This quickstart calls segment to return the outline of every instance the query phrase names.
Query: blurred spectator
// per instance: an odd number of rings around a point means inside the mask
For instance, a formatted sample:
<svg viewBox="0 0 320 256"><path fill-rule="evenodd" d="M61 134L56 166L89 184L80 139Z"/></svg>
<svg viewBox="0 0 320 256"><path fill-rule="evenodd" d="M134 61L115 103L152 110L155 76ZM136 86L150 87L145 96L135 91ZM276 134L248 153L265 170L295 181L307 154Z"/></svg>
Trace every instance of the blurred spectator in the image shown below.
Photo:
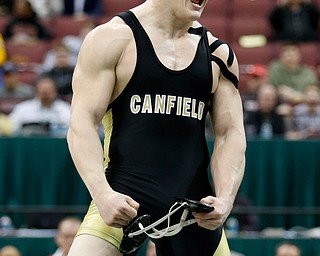
<svg viewBox="0 0 320 256"><path fill-rule="evenodd" d="M248 137L259 137L265 139L269 139L276 136L281 136L285 134L286 130L285 126L285 122L283 116L277 113L278 97L276 89L272 85L266 84L258 89L257 99L258 109L255 111L249 111L245 115L245 124L246 132Z"/></svg>
<svg viewBox="0 0 320 256"><path fill-rule="evenodd" d="M0 98L8 97L17 98L29 98L33 97L35 93L34 88L34 87L28 84L23 84L25 83L21 82L17 68L13 63L7 62L3 67L3 86L0 90Z"/></svg>
<svg viewBox="0 0 320 256"><path fill-rule="evenodd" d="M64 15L71 15L79 17L92 16L99 17L103 15L103 4L102 0L64 0Z"/></svg>
<svg viewBox="0 0 320 256"><path fill-rule="evenodd" d="M271 26L274 31L274 39L278 40L295 41L314 41L318 40L319 26L319 11L316 5L308 1L302 0L285 0L287 1L282 1L272 10L270 14L269 19Z"/></svg>
<svg viewBox="0 0 320 256"><path fill-rule="evenodd" d="M275 251L275 256L301 256L301 251L299 247L295 244L290 242L283 242L276 246Z"/></svg>
<svg viewBox="0 0 320 256"><path fill-rule="evenodd" d="M11 120L4 114L0 113L0 136L8 136L12 134L13 132L13 125ZM1 102L1 98L0 100ZM1 253L0 255L1 256Z"/></svg>
<svg viewBox="0 0 320 256"><path fill-rule="evenodd" d="M10 14L12 12L14 1L12 0L0 0L0 16L4 16Z"/></svg>
<svg viewBox="0 0 320 256"><path fill-rule="evenodd" d="M2 247L0 250L0 256L21 256L21 251L20 253L19 249L14 246L10 245L9 245Z"/></svg>
<svg viewBox="0 0 320 256"><path fill-rule="evenodd" d="M239 223L239 231L258 231L259 229L259 225L258 216L255 214L250 213L252 212L246 212L248 213L234 214ZM243 194L238 194L236 197L234 204L235 207L245 208L246 207L252 207L253 205L252 201L245 195Z"/></svg>
<svg viewBox="0 0 320 256"><path fill-rule="evenodd" d="M0 34L0 88L3 87L3 72L2 67L5 62L6 62L7 58L7 53L4 39L3 38L2 34Z"/></svg>
<svg viewBox="0 0 320 256"><path fill-rule="evenodd" d="M84 23L78 35L68 35L62 38L62 41L64 45L68 48L71 55L71 65L74 66L75 66L79 51L80 51L80 48L84 39L87 35L95 26L95 24L91 21L89 21Z"/></svg>
<svg viewBox="0 0 320 256"><path fill-rule="evenodd" d="M268 78L268 70L266 65L262 64L255 64L253 65L248 65L246 68L245 73L247 77L245 89L245 91L241 93L241 97L242 95L244 109L247 111L252 111L257 109L257 103L256 99L257 97L257 93L260 87L267 82Z"/></svg>
<svg viewBox="0 0 320 256"><path fill-rule="evenodd" d="M15 0L14 6L13 13L9 22L5 26L3 35L6 40L12 40L16 43L21 44L28 44L33 43L39 39L42 40L51 39L52 37L46 29L41 23L36 14L32 8L31 4L26 0Z"/></svg>
<svg viewBox="0 0 320 256"><path fill-rule="evenodd" d="M153 243L150 239L147 244L146 255L147 256L157 256L156 252L156 248L154 242Z"/></svg>
<svg viewBox="0 0 320 256"><path fill-rule="evenodd" d="M71 56L69 50L64 44L60 43L54 47L54 57L55 55L54 65L51 69L46 72L43 73L53 78L55 82L58 92L59 95L71 95L72 93L72 78L74 70L74 65L73 67L70 63L70 58Z"/></svg>
<svg viewBox="0 0 320 256"><path fill-rule="evenodd" d="M69 216L71 217L66 217L61 220L58 225L57 235L56 235L55 239L56 245L57 243L58 248L55 253L50 256L67 256L74 238L76 235L79 228L81 224L81 220L75 217Z"/></svg>
<svg viewBox="0 0 320 256"><path fill-rule="evenodd" d="M16 105L9 116L15 125L15 130L17 134L28 135L46 135L51 134L56 135L56 132L59 132L59 136L65 135L69 125L70 111L70 104L58 98L55 82L52 78L45 76L40 76L35 83L36 95L33 99L24 101Z"/></svg>
<svg viewBox="0 0 320 256"><path fill-rule="evenodd" d="M304 99L302 103L297 105L293 107L292 112L292 116L291 120L292 122L290 126L290 130L287 135L287 139L303 139L315 137L320 137L320 91L319 87L315 86L310 86L305 89L304 94Z"/></svg>
<svg viewBox="0 0 320 256"><path fill-rule="evenodd" d="M34 10L40 18L50 17L57 16L61 15L63 11L63 0L29 0Z"/></svg>
<svg viewBox="0 0 320 256"><path fill-rule="evenodd" d="M79 51L83 41L85 37L95 26L94 22L89 21L84 23L79 33L79 35L68 35L63 37L60 44L63 44L69 51L69 64L74 67L76 63ZM48 51L43 62L42 68L45 72L51 69L55 66L56 60L56 52L55 48L53 48Z"/></svg>
<svg viewBox="0 0 320 256"><path fill-rule="evenodd" d="M290 44L285 44L281 47L278 59L271 62L269 66L269 82L277 88L280 96L282 100L292 103L296 103L300 101L302 97L302 93L305 88L310 85L318 85L318 79L316 73L312 68L308 66L303 64L301 58L301 53L300 49L298 45L288 43Z"/></svg>
<svg viewBox="0 0 320 256"><path fill-rule="evenodd" d="M2 34L0 34L0 66L2 66L5 62L7 59L7 54L6 49L5 42L3 38Z"/></svg>

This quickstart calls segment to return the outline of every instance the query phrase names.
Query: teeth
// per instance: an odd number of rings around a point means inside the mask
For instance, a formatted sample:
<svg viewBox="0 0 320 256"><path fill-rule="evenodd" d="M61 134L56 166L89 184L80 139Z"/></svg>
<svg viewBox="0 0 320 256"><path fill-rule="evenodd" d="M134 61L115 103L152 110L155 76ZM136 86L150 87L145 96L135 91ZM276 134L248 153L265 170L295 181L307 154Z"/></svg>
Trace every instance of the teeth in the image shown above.
<svg viewBox="0 0 320 256"><path fill-rule="evenodd" d="M202 0L192 0L192 3L196 4L200 6L201 6L202 2Z"/></svg>

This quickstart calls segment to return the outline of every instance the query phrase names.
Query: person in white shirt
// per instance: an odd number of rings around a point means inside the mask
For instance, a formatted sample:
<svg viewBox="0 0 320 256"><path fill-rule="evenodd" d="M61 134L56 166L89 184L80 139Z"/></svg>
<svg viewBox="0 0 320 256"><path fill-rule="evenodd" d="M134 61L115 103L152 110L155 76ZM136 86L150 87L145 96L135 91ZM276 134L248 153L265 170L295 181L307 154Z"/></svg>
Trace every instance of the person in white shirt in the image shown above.
<svg viewBox="0 0 320 256"><path fill-rule="evenodd" d="M69 251L73 240L80 226L81 222L81 220L76 217L70 216L64 218L59 222L58 227L57 233L55 239L56 245L57 243L58 248L52 256L67 256L67 255Z"/></svg>
<svg viewBox="0 0 320 256"><path fill-rule="evenodd" d="M23 133L23 129L26 127L37 126L42 128L45 123L47 126L47 132L52 132L54 128L59 128L61 132L66 132L69 126L70 110L70 103L59 99L55 83L53 79L47 76L41 76L35 83L36 95L33 99L27 100L17 104L13 109L9 116L13 123L15 132L17 134Z"/></svg>
<svg viewBox="0 0 320 256"><path fill-rule="evenodd" d="M33 8L39 17L44 18L49 17L53 17L58 16L62 14L64 9L64 5L63 0L53 0L55 1L49 0L29 0Z"/></svg>

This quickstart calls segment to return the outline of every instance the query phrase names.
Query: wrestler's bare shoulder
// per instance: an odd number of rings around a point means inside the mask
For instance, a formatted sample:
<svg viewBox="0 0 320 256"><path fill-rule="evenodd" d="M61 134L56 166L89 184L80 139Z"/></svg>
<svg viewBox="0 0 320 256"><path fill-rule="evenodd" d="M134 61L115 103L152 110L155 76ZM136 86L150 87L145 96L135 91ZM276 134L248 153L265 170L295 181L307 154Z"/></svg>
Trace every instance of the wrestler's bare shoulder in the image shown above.
<svg viewBox="0 0 320 256"><path fill-rule="evenodd" d="M109 21L103 24L99 25L91 31L88 34L85 39L82 46L83 49L86 49L85 52L89 52L94 55L98 54L98 55L107 57L111 55L119 57L128 45L133 39L132 32L130 28L124 23L122 19L118 17L114 17Z"/></svg>

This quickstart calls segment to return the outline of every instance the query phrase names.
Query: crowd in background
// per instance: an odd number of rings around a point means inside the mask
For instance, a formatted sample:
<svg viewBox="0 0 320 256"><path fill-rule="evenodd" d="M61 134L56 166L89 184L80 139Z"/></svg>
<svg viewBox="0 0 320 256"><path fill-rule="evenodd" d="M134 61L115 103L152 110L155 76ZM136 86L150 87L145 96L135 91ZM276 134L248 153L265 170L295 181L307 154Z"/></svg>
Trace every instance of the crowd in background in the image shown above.
<svg viewBox="0 0 320 256"><path fill-rule="evenodd" d="M0 1L0 13L7 17L0 40L0 63L1 67L0 88L0 135L41 135L45 134L58 135L65 135L68 126L69 106L72 95L72 74L81 44L87 33L97 25L96 19L103 16L103 1L77 1L69 0L51 1L15 0L15 1ZM245 71L246 76L244 88L239 87L243 101L246 131L248 138L260 138L267 139L275 137L283 137L289 139L301 139L318 137L320 133L320 110L319 73L316 66L307 65L303 63L300 48L301 43L319 40L319 10L317 6L309 1L301 0L281 0L270 12L268 23L273 32L268 40L281 42L281 46L276 57L267 64L254 63L247 65ZM78 19L87 20L82 25L78 35L71 35L57 36L43 22L46 18L72 16ZM34 65L33 61L27 61L7 52L11 45L32 45L39 41L49 42L49 46L43 55L41 62ZM29 72L21 70L23 65L32 66L32 79L27 79L22 75ZM41 86L43 81L54 86Z"/></svg>
<svg viewBox="0 0 320 256"><path fill-rule="evenodd" d="M103 16L103 2L98 0L92 1L78 1L68 0L52 1L44 0L40 1L28 0L2 1L0 3L0 13L7 17L0 40L0 63L1 67L0 88L0 135L39 135L47 134L64 136L68 127L68 121L72 91L72 74L81 44L87 33L97 25L97 19ZM258 138L267 139L275 137L283 137L289 139L301 139L318 137L320 133L320 110L319 73L316 66L307 65L302 60L300 49L300 43L319 41L319 10L316 4L305 0L282 0L270 11L268 23L273 32L268 40L281 42L281 46L276 57L268 64L254 63L247 65L244 72L246 76L245 83L239 83L246 89L239 88L243 99L246 132L248 138ZM77 19L85 20L77 35L71 35L57 36L43 21L51 17L65 17L72 16ZM49 43L41 61L35 65L32 61L24 60L7 51L14 45L33 45L40 41ZM26 79L23 64L25 69L32 67L33 78Z"/></svg>
<svg viewBox="0 0 320 256"><path fill-rule="evenodd" d="M98 18L104 17L102 0L79 1L67 0L0 0L0 16L7 17L0 36L0 136L24 135L40 135L65 136L67 131L70 113L70 101L72 97L72 75L81 44L88 32L101 22L97 22ZM320 71L320 65L311 65L304 63L300 45L304 43L319 41L319 7L311 1L303 0L282 0L271 10L268 21L273 34L268 40L281 42L277 56L268 64L254 63L245 66L241 73L246 77L244 85L245 89L239 88L243 102L244 119L247 138L258 138L262 139L281 138L296 140L320 137L320 89L319 85ZM32 62L28 63L28 68L32 67L33 79L27 79L21 74L25 72L26 60L16 56L10 56L7 50L12 45L21 45L30 46L42 41L47 42L49 46L46 50L41 62L36 64ZM84 21L78 35L56 36L44 22L48 17L71 16ZM6 256L8 251L13 255L21 255L15 248L9 246L0 250L0 256ZM67 219L67 223L79 225L78 221L74 219ZM56 238L57 244L62 243L60 237L62 230ZM286 245L292 249L298 251L294 246ZM212 136L212 132L208 130L207 135ZM65 255L56 253L52 255Z"/></svg>

